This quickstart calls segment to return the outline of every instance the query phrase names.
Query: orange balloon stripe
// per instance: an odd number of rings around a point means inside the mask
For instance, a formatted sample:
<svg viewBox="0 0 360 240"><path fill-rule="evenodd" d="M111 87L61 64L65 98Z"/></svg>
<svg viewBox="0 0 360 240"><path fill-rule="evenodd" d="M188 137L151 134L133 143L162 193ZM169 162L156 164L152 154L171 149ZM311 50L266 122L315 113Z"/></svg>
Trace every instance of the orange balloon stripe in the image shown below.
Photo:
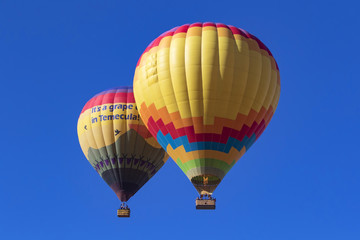
<svg viewBox="0 0 360 240"><path fill-rule="evenodd" d="M235 130L240 131L244 125L251 127L255 121L258 125L264 120L266 125L270 119L269 119L268 115L274 112L271 106L266 110L263 106L258 113L252 109L251 109L248 116L238 113L237 117L233 120L225 118L217 117L214 118L214 125L203 125L203 117L198 117L188 118L182 119L179 112L170 113L169 114L165 106L158 111L153 103L148 108L144 102L141 105L140 113L144 122L147 123L150 117L152 117L156 123L160 118L166 126L172 122L176 129L187 128L185 127L194 126L195 132L198 133L208 133L208 132L220 134L223 130L224 126ZM260 117L264 114L265 112L265 117ZM150 113L151 111L151 115L145 113Z"/></svg>

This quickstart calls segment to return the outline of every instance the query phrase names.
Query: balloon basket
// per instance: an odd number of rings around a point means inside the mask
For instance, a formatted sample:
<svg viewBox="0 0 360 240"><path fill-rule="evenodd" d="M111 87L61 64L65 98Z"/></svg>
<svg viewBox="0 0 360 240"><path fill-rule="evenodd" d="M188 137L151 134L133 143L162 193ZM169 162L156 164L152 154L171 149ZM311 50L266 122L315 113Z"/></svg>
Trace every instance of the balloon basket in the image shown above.
<svg viewBox="0 0 360 240"><path fill-rule="evenodd" d="M130 217L130 209L128 208L126 209L118 209L117 212L117 216L120 217Z"/></svg>
<svg viewBox="0 0 360 240"><path fill-rule="evenodd" d="M196 209L205 210L215 210L216 203L216 199L212 198L207 199L197 198L195 204L196 202Z"/></svg>

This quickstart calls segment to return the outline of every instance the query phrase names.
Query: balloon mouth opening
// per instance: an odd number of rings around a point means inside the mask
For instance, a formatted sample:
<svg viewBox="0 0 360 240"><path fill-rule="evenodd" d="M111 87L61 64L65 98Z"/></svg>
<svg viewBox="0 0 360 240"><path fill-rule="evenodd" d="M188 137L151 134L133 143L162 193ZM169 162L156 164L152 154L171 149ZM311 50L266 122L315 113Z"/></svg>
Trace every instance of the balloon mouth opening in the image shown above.
<svg viewBox="0 0 360 240"><path fill-rule="evenodd" d="M222 180L218 177L214 175L206 174L205 174L203 175L196 176L191 178L191 181L194 186L201 195L206 194L210 194L210 196Z"/></svg>
<svg viewBox="0 0 360 240"><path fill-rule="evenodd" d="M121 189L120 188L117 184L114 184L110 185L110 186L117 196L121 202L127 202L134 194Z"/></svg>

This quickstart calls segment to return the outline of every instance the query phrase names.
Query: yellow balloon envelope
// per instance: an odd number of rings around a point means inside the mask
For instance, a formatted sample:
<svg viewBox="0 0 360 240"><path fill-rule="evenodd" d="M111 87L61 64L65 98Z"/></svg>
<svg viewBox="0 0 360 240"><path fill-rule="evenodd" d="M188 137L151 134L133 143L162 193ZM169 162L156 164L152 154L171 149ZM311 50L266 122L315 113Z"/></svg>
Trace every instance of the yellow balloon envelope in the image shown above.
<svg viewBox="0 0 360 240"><path fill-rule="evenodd" d="M206 23L194 23L185 25L171 29L158 37L148 46L140 58L135 71L134 82L134 93L141 117L149 130L187 176L200 194L211 194L226 174L260 136L270 121L277 106L280 93L280 80L278 67L272 55L266 46L258 38L243 30L235 27L222 24Z"/></svg>
<svg viewBox="0 0 360 240"><path fill-rule="evenodd" d="M116 194L121 201L126 202L162 167L168 158L166 153L157 142L144 125L139 116L135 102L132 87L120 87L107 90L96 95L86 103L80 115L78 122L78 136L81 147L87 159L93 167Z"/></svg>

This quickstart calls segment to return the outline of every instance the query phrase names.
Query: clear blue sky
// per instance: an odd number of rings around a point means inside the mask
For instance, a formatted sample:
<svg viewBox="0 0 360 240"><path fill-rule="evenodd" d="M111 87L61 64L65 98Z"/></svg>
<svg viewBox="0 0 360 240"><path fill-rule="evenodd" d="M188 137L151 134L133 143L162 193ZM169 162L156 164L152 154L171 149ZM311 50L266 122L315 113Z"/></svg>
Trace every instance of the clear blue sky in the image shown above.
<svg viewBox="0 0 360 240"><path fill-rule="evenodd" d="M200 239L289 240L330 240L337 239L360 240L360 193L359 120L360 116L359 47L359 5L354 1L225 1L198 1L192 0L168 1L98 1L0 0L0 72L2 108L0 122L1 129L0 222L0 239ZM132 218L119 220L115 215L119 202L115 195L91 167L83 155L78 142L76 128L78 116L84 104L96 93L115 86L131 85L136 62L147 45L161 33L175 26L198 21L222 22L242 28L257 36L270 48L280 67L282 90L278 108L268 128L261 137L228 174L215 192L217 200L217 211L195 211L194 200L197 194L189 181L172 160L131 199Z"/></svg>

